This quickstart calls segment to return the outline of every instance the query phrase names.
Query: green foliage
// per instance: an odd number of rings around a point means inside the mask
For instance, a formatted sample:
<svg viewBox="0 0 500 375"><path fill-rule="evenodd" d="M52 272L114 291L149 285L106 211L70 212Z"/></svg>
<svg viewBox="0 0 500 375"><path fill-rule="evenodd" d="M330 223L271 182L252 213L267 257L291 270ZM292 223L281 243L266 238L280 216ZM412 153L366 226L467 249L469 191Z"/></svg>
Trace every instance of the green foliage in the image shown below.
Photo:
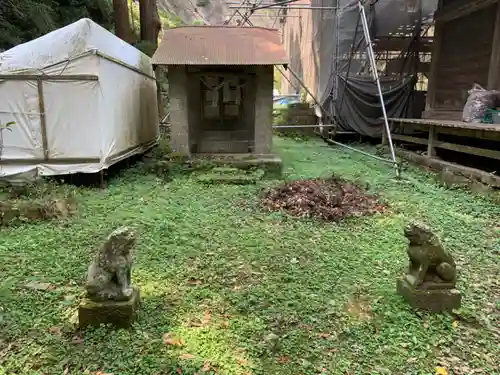
<svg viewBox="0 0 500 375"><path fill-rule="evenodd" d="M282 76L281 72L275 67L274 70L274 89L281 91L281 85L283 77Z"/></svg>
<svg viewBox="0 0 500 375"><path fill-rule="evenodd" d="M109 30L113 31L113 17L112 0L5 0L0 2L0 50L8 49L18 44L28 41L85 17L90 18ZM138 1L129 0L130 24L137 41L140 35L140 14ZM165 11L158 11L163 28L170 28L182 25L182 19ZM150 57L154 52L154 47L151 43L140 41L135 46Z"/></svg>
<svg viewBox="0 0 500 375"><path fill-rule="evenodd" d="M180 17L176 15L174 15L166 11L159 10L159 14L163 29L164 28L165 29L178 27L183 25L184 23Z"/></svg>
<svg viewBox="0 0 500 375"><path fill-rule="evenodd" d="M156 45L149 41L141 40L136 43L135 42L135 47L148 56L152 57L156 49Z"/></svg>
<svg viewBox="0 0 500 375"><path fill-rule="evenodd" d="M85 17L90 18L107 28L111 28L112 22L112 11L111 0L4 0L0 2L0 49L7 49L19 44L38 37L53 30L71 23Z"/></svg>
<svg viewBox="0 0 500 375"><path fill-rule="evenodd" d="M139 3L132 0L128 0L128 4L130 16L130 24L133 32L137 39L139 39L140 33L140 14Z"/></svg>
<svg viewBox="0 0 500 375"><path fill-rule="evenodd" d="M16 123L14 121L10 121L12 122L9 122L5 124L2 124L0 121L0 131L5 130L7 130L12 131L11 126L12 126Z"/></svg>
<svg viewBox="0 0 500 375"><path fill-rule="evenodd" d="M166 184L163 180L131 169L110 183L108 190L74 189L80 205L78 214L63 225L47 223L2 229L0 248L0 370L17 375L113 373L123 375L178 374L330 375L353 374L435 374L435 367L442 364L450 374L498 373L498 286L499 228L500 207L486 198L461 190L447 190L436 184L431 175L412 167L404 171L403 180L396 180L391 167L358 154L332 148L317 140L301 142L276 138L276 148L284 162L287 179L322 177L334 173L350 180L366 183L390 205L390 213L331 224L295 219L279 213L268 213L260 208L258 195L262 188L276 182L261 181L254 185L235 186L229 185L206 186L195 182L191 176L181 176ZM120 225L131 225L140 235L132 277L143 298L138 320L132 329L114 331L104 327L80 332L75 329L77 307L83 295L84 275L95 249L109 232ZM453 316L416 313L395 293L395 281L407 264L403 226L411 218L425 221L439 233L459 264L459 288L464 294L463 308Z"/></svg>

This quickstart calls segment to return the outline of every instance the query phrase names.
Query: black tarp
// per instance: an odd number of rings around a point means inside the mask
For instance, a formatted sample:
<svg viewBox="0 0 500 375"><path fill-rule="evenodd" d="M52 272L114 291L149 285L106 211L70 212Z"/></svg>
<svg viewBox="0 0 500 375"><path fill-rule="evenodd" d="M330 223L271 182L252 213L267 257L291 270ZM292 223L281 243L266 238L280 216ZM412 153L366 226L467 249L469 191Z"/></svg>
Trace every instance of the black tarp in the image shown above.
<svg viewBox="0 0 500 375"><path fill-rule="evenodd" d="M384 122L382 108L378 91L376 84L371 77L348 77L344 76L339 76L339 87L337 100L333 104L337 118L337 122L341 130L350 131L354 131L362 135L373 137L381 137ZM413 89L415 82L415 78L398 79L397 80L381 76L380 81L382 89L386 111L388 117L407 117L411 112L411 108Z"/></svg>

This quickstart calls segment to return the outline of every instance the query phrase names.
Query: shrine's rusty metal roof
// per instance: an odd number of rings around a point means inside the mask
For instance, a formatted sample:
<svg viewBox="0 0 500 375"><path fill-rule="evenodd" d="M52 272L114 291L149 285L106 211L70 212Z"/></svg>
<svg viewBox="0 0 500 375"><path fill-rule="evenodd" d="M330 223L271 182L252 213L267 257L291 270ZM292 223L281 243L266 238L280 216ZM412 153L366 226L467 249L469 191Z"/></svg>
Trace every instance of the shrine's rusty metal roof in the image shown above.
<svg viewBox="0 0 500 375"><path fill-rule="evenodd" d="M214 26L186 26L165 30L160 44L152 59L153 64L158 65L273 65L288 64L288 57L281 42L281 38L278 30L258 27Z"/></svg>

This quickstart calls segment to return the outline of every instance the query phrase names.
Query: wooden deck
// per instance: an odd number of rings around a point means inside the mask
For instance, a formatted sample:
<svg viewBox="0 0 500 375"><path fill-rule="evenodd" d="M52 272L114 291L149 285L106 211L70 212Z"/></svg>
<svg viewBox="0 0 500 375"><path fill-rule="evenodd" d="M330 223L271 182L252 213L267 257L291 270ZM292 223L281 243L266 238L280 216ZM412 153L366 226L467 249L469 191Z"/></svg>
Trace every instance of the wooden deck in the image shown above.
<svg viewBox="0 0 500 375"><path fill-rule="evenodd" d="M472 123L468 123L460 121L441 120L427 119L420 119L398 118L389 118L389 121L395 124L408 124L440 127L449 128L464 129L481 131L494 132L500 132L500 124L492 124Z"/></svg>
<svg viewBox="0 0 500 375"><path fill-rule="evenodd" d="M392 128L391 137L395 140L416 144L427 145L427 151L426 156L421 156L435 166L440 163L443 163L443 168L449 167L448 163L436 158L436 149L438 148L471 155L493 159L493 165L498 164L500 169L500 163L496 162L500 159L500 124L467 123L460 121L425 119L391 118L389 120ZM477 173L470 173L471 169L464 166L458 166L463 167L463 171L469 176L481 176L481 180L495 186L500 186L500 177L494 174L479 170L476 170ZM463 137L473 138L490 141L489 144L497 144L492 148L483 148L460 143ZM443 134L457 136L453 141L442 141L439 136ZM427 133L427 137L417 136ZM386 143L387 141L385 136L382 141Z"/></svg>

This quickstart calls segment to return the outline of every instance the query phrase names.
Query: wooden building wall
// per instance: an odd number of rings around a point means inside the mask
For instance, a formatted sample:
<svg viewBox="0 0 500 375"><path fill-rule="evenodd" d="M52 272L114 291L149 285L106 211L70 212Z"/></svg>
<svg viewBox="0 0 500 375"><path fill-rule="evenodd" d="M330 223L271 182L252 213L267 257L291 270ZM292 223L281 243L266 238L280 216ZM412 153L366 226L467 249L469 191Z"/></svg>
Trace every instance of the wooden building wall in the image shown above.
<svg viewBox="0 0 500 375"><path fill-rule="evenodd" d="M427 98L425 117L439 119L459 120L467 97L467 93L475 82L489 88L500 88L496 71L500 70L499 50L495 47L499 42L500 22L498 22L500 9L498 0L441 0L436 15L436 22L434 46L429 83L429 90Z"/></svg>

